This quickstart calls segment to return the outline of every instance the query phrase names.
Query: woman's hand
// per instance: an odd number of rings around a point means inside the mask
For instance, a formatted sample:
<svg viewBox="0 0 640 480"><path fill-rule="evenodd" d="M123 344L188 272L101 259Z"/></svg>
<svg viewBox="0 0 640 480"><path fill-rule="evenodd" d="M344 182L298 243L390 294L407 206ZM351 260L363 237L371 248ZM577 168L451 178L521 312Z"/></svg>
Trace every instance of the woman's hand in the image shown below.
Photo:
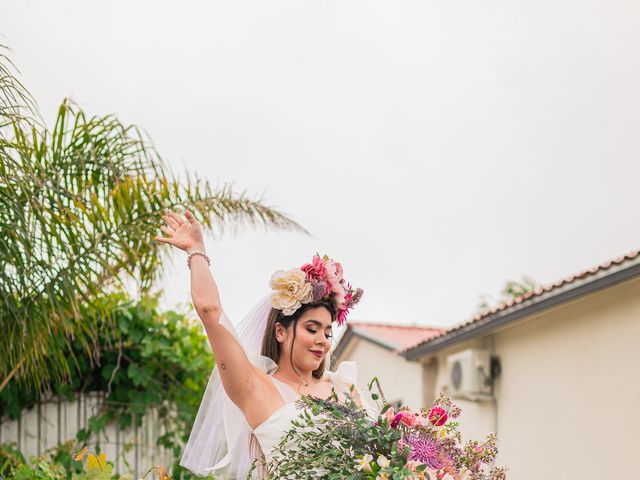
<svg viewBox="0 0 640 480"><path fill-rule="evenodd" d="M174 246L189 253L193 251L205 251L203 236L201 226L188 209L185 212L186 221L179 215L171 211L166 215L161 216L167 225L159 227L166 235L165 237L161 236L157 236L155 240L162 243L166 243Z"/></svg>

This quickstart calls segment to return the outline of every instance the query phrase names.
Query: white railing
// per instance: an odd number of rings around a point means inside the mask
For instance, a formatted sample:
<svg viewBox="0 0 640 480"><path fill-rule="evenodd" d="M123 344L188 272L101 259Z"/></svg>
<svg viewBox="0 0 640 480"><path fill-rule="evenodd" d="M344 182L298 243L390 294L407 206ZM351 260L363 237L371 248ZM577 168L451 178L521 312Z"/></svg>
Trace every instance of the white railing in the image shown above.
<svg viewBox="0 0 640 480"><path fill-rule="evenodd" d="M30 410L23 411L18 419L12 420L5 418L0 421L0 443L14 442L27 459L32 455L41 455L47 450L69 440L73 440L79 430L87 427L88 420L99 412L105 405L104 396L99 393L78 394L73 401L56 398L40 402ZM172 452L157 445L156 440L166 432L165 428L157 410L152 409L145 414L140 427L133 426L125 430L119 428L117 421L106 426L105 431L85 442L92 450L99 444L101 450L114 465L114 473L131 473L137 478L146 472L149 467L156 465L162 465L169 469L173 462ZM134 417L133 425L137 424Z"/></svg>

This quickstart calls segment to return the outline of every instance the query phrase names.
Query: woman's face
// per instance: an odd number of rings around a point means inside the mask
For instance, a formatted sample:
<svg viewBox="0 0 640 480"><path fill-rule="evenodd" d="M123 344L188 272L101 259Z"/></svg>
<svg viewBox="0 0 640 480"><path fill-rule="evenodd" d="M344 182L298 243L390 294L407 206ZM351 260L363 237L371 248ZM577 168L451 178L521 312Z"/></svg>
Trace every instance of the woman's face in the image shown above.
<svg viewBox="0 0 640 480"><path fill-rule="evenodd" d="M313 371L317 369L329 351L331 346L332 335L331 316L329 311L324 307L318 307L307 310L298 320L296 324L296 337L294 342L293 337L293 332L291 327L285 332L283 346L283 350L286 354L288 359L293 343L293 363L300 371Z"/></svg>

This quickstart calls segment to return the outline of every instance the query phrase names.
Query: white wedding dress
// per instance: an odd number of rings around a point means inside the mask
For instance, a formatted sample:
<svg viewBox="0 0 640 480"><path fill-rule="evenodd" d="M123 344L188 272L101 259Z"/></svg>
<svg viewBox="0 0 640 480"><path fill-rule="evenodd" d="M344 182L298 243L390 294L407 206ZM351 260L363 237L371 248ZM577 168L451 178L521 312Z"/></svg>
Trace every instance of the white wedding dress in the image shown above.
<svg viewBox="0 0 640 480"><path fill-rule="evenodd" d="M274 448L278 446L285 433L292 428L292 421L299 417L301 411L296 406L296 402L301 396L285 383L270 376L273 383L283 400L283 405L279 408L265 421L254 429L253 433L257 439L267 464L273 459ZM356 371L355 362L342 362L337 372L325 372L325 377L330 379L340 402L344 402L349 394L350 384L356 384Z"/></svg>
<svg viewBox="0 0 640 480"><path fill-rule="evenodd" d="M267 296L253 308L240 324L232 325L225 313L221 316L220 323L236 337L243 347L250 362L269 375L284 403L264 422L252 430L249 426L244 415L225 393L216 366L212 373L181 460L180 465L201 476L214 475L216 479L245 479L257 452L251 452L251 433L255 436L267 464L273 459L274 451L287 431L292 428L292 423L302 412L295 407L299 396L293 389L272 376L277 369L276 363L259 353L267 317L270 310L270 297ZM377 417L378 406L369 397L358 383L355 362L342 362L336 372L325 371L324 376L331 381L341 402L350 394L351 385L357 385L360 400L372 418ZM263 472L255 472L254 479L263 476Z"/></svg>

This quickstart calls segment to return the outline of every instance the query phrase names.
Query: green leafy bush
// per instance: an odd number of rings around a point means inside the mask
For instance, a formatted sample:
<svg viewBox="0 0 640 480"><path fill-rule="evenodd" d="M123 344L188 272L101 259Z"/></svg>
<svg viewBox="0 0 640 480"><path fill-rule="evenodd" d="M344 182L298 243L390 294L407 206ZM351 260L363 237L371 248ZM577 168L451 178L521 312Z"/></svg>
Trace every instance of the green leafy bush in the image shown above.
<svg viewBox="0 0 640 480"><path fill-rule="evenodd" d="M157 408L167 433L158 439L158 444L172 450L176 459L180 456L182 446L187 438L213 365L213 358L205 336L199 323L185 315L172 311L158 312L158 297L147 297L135 302L120 294L113 294L100 300L102 315L87 324L95 329L90 333L96 336L98 349L89 356L79 343L73 345L74 351L68 353L76 358L72 375L67 383L52 380L48 387L49 394L72 398L76 392L105 392L106 400L101 411L89 420L87 429L79 431L77 440L82 445L91 437L104 430L107 423L116 422L123 429L141 423L143 415L151 408ZM41 394L12 381L0 394L0 415L16 418L22 409L35 405ZM188 474L176 464L173 470L174 478L188 478Z"/></svg>
<svg viewBox="0 0 640 480"><path fill-rule="evenodd" d="M133 480L133 476L129 474L118 475L113 473L113 465L107 461L105 453L97 454L85 447L80 452L74 453L77 448L75 442L69 441L52 449L37 457L31 457L28 463L22 453L15 448L15 444L10 443L0 444L0 479L25 480ZM163 467L159 466L153 466L141 477L145 479L152 476L160 480L172 480Z"/></svg>

